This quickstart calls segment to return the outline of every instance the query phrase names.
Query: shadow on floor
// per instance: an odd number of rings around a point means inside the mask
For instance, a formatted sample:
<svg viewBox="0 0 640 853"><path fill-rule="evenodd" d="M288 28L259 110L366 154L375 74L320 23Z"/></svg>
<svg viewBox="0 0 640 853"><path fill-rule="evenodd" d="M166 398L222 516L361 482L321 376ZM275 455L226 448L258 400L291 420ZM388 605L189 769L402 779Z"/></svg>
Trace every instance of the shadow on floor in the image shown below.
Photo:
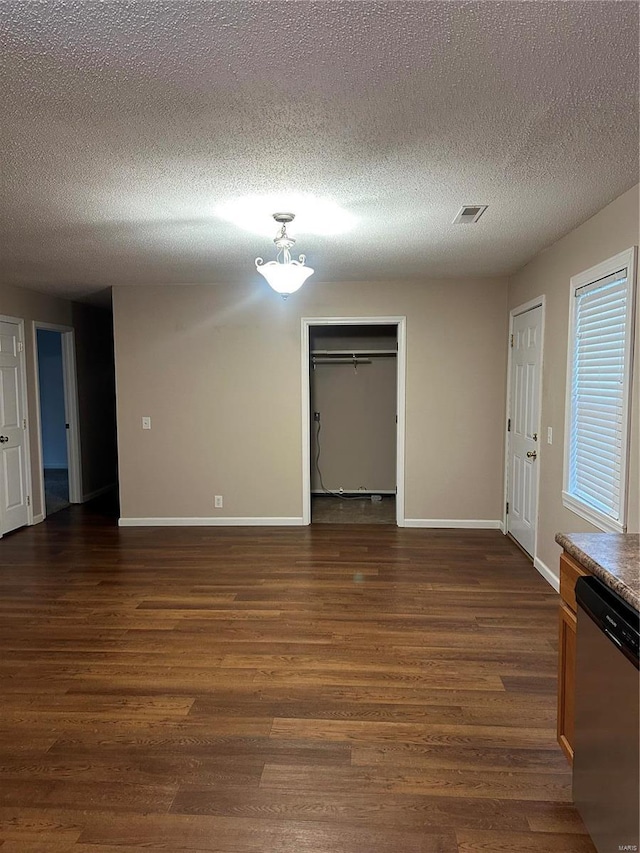
<svg viewBox="0 0 640 853"><path fill-rule="evenodd" d="M44 468L45 499L46 513L48 516L56 512L69 506L69 480L68 469L52 468Z"/></svg>

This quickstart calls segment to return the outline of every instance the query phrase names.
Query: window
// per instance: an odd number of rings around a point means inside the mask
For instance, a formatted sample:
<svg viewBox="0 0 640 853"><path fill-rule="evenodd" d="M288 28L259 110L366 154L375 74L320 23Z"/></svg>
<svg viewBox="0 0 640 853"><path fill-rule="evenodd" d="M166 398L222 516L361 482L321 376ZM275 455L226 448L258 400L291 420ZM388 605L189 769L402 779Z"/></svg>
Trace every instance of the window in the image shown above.
<svg viewBox="0 0 640 853"><path fill-rule="evenodd" d="M570 337L569 341L563 503L567 507L600 528L610 532L624 532L626 528L627 463L629 452L630 391L631 385L636 251L635 247L571 278Z"/></svg>

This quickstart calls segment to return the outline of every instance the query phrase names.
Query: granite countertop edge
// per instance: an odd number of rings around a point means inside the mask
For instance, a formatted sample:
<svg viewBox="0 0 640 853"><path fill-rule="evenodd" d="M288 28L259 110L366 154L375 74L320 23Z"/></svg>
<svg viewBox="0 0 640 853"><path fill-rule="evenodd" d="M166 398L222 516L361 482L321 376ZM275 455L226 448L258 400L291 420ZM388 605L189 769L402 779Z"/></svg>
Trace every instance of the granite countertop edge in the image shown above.
<svg viewBox="0 0 640 853"><path fill-rule="evenodd" d="M577 534L557 533L554 540L571 556L595 576L599 578L625 601L637 610L640 609L640 539L639 535L598 533L594 534Z"/></svg>

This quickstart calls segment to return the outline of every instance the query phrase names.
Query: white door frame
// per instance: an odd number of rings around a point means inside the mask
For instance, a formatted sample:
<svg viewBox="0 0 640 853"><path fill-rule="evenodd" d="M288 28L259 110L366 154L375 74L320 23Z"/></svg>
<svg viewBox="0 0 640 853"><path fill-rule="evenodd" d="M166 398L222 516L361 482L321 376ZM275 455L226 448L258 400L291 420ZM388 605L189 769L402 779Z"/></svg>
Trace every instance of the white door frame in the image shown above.
<svg viewBox="0 0 640 853"><path fill-rule="evenodd" d="M538 409L540 421L540 438L539 447L542 448L542 398L543 382L546 299L544 294L511 310L509 316L508 355L506 401L505 434L504 479L503 513L502 528L504 534L508 534L508 522L506 508L509 492L509 467L510 433L508 429L508 421L511 415L511 384L512 358L511 337L513 333L514 321L516 317L536 308L541 307L540 372L538 387ZM535 564L538 548L540 472L541 465L536 465L536 498L534 544L532 558Z"/></svg>
<svg viewBox="0 0 640 853"><path fill-rule="evenodd" d="M311 521L311 497L310 444L311 435L310 412L311 405L309 363L310 351L310 326L353 326L388 325L397 327L397 416L396 439L396 522L399 527L405 527L405 431L406 409L406 316L377 317L324 317L302 318L302 489L303 525L309 525Z"/></svg>
<svg viewBox="0 0 640 853"><path fill-rule="evenodd" d="M23 416L26 421L24 452L25 452L25 470L27 482L28 498L27 514L29 526L34 523L32 493L33 495L33 485L31 463L30 432L30 422L28 408L28 399L26 369L26 362L25 321L21 318L0 314L0 321L18 324L20 341L22 345L19 354L20 370L21 374L20 391L22 398L22 406ZM2 534L0 528L0 539Z"/></svg>
<svg viewBox="0 0 640 853"><path fill-rule="evenodd" d="M82 468L80 448L80 437L74 328L70 326L54 324L33 320L33 338L35 373L36 407L36 420L38 440L39 468L42 499L42 518L46 517L44 474L44 460L42 434L37 333L38 329L61 332L63 380L65 407L65 416L69 425L67 432L67 451L69 478L69 503L82 503L84 499L82 487Z"/></svg>

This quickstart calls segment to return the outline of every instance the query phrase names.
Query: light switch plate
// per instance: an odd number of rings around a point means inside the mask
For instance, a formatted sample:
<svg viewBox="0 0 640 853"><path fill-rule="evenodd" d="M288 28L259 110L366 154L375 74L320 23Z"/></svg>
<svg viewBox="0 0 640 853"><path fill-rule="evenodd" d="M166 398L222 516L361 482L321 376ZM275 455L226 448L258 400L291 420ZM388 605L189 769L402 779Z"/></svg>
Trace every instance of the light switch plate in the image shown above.
<svg viewBox="0 0 640 853"><path fill-rule="evenodd" d="M547 429L547 441L548 445L552 445L553 434L552 433L552 427L549 426Z"/></svg>
<svg viewBox="0 0 640 853"><path fill-rule="evenodd" d="M151 429L151 418L147 416L143 416L142 419L142 429L149 430Z"/></svg>

